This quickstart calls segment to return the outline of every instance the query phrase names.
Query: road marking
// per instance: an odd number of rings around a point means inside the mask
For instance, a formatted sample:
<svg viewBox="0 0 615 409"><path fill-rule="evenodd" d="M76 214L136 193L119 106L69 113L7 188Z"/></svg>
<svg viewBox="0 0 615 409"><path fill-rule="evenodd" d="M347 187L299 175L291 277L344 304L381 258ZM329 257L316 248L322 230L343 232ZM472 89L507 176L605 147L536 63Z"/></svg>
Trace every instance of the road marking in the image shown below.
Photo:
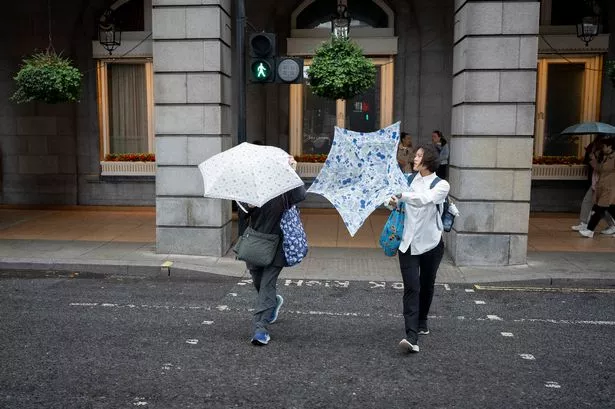
<svg viewBox="0 0 615 409"><path fill-rule="evenodd" d="M148 404L146 400L145 402L145 398L141 397L137 397L133 399L133 405L136 406L145 406Z"/></svg>
<svg viewBox="0 0 615 409"><path fill-rule="evenodd" d="M509 291L532 292L550 292L573 293L615 293L615 289L607 288L576 288L554 287L509 287L501 286L479 285L474 285L475 290L490 291Z"/></svg>
<svg viewBox="0 0 615 409"><path fill-rule="evenodd" d="M189 339L185 341L187 342L186 343L193 345L197 345L199 341L197 340L199 339Z"/></svg>
<svg viewBox="0 0 615 409"><path fill-rule="evenodd" d="M531 354L519 354L522 359L529 360L535 360L535 357Z"/></svg>
<svg viewBox="0 0 615 409"><path fill-rule="evenodd" d="M82 303L74 302L67 305L74 307L91 307L145 309L158 309L192 311L212 311L216 310L220 312L253 312L254 308L236 307L231 308L227 305L220 305L213 307L204 305L200 306L188 305L151 305L143 304L139 305L129 304L105 303ZM541 323L575 325L584 325L615 326L615 321L581 320L563 320L522 318L511 320L509 322L527 323ZM283 312L292 314L305 315L339 316L358 317L389 317L398 318L402 316L401 314L386 313L372 314L357 312L304 311L294 310L285 310ZM440 319L450 319L480 321L499 321L506 322L506 320L502 319L495 315L487 315L487 318L479 317L475 318L462 316L438 316L430 315L429 318ZM212 325L215 321L202 321L202 325Z"/></svg>
<svg viewBox="0 0 615 409"><path fill-rule="evenodd" d="M465 292L470 293L476 292L473 290L475 289L465 289Z"/></svg>
<svg viewBox="0 0 615 409"><path fill-rule="evenodd" d="M501 332L501 335L505 337L514 337L513 333L507 332Z"/></svg>
<svg viewBox="0 0 615 409"><path fill-rule="evenodd" d="M473 301L476 303L474 304L481 305L485 305L486 303L485 301L477 300Z"/></svg>
<svg viewBox="0 0 615 409"><path fill-rule="evenodd" d="M446 284L443 284L444 287L446 291L450 291L451 289L449 285L445 283Z"/></svg>
<svg viewBox="0 0 615 409"><path fill-rule="evenodd" d="M604 321L582 320L565 320L543 319L515 319L514 322L537 322L542 323L565 324L570 324L593 325L606 325L611 326L615 325L615 321Z"/></svg>
<svg viewBox="0 0 615 409"><path fill-rule="evenodd" d="M236 293L229 293L229 296L233 297L237 297L239 295Z"/></svg>
<svg viewBox="0 0 615 409"><path fill-rule="evenodd" d="M554 388L558 389L561 388L561 385L554 381L546 381L545 386L545 387L550 388Z"/></svg>

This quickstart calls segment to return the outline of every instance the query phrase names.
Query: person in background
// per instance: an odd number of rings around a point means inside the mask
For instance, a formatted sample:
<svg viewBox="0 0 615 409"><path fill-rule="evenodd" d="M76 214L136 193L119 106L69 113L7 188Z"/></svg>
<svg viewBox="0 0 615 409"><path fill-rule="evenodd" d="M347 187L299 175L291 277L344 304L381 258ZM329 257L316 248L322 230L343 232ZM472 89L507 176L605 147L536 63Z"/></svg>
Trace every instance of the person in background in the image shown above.
<svg viewBox="0 0 615 409"><path fill-rule="evenodd" d="M398 345L403 352L419 352L418 336L429 334L427 319L433 297L436 275L444 253L444 244L442 238L443 227L437 204L443 205L451 187L446 180L441 180L431 189L431 184L436 177L435 172L439 165L439 156L434 146L427 145L418 148L414 161L414 169L416 173L407 191L397 194L385 202L385 206L391 209L398 206L398 202L403 202L405 211L404 226L401 242L398 250L400 268L404 286L403 303L403 312L406 336Z"/></svg>
<svg viewBox="0 0 615 409"><path fill-rule="evenodd" d="M582 201L579 219L580 223L577 225L571 226L571 229L576 231L587 230L587 226L591 213L593 205L593 198L598 180L598 173L595 172L591 164L591 156L594 152L594 148L602 141L602 135L598 135L585 149L585 154L583 162L588 168L588 179L589 187ZM608 235L615 234L615 221L612 214L606 211L603 217L609 227L601 231L601 234Z"/></svg>
<svg viewBox="0 0 615 409"><path fill-rule="evenodd" d="M412 144L412 138L410 134L406 132L401 132L400 137L400 141L398 146L397 155L397 160L400 167L403 173L411 173L413 170L413 166L414 154Z"/></svg>
<svg viewBox="0 0 615 409"><path fill-rule="evenodd" d="M605 214L607 210L611 215L615 214L615 138L603 139L596 144L590 157L590 164L597 174L597 179L594 192L592 212L586 229L579 230L580 234L585 237L592 238L596 227Z"/></svg>
<svg viewBox="0 0 615 409"><path fill-rule="evenodd" d="M440 164L436 172L437 176L445 180L448 176L448 163L450 154L449 147L448 143L439 130L434 130L432 133L432 141L438 152L439 156Z"/></svg>

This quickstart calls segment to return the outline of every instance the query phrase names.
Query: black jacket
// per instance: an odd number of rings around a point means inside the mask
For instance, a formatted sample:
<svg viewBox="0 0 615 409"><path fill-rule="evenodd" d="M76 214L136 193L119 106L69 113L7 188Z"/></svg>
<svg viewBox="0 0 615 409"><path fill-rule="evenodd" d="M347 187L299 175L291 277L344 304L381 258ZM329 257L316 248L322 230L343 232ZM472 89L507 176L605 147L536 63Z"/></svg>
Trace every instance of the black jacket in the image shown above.
<svg viewBox="0 0 615 409"><path fill-rule="evenodd" d="M275 234L280 236L280 240L276 255L271 265L278 267L284 267L286 263L282 245L282 233L280 225L281 218L285 210L298 203L304 200L306 196L306 190L304 186L300 186L267 202L261 207L248 208L249 226L259 232L269 234ZM249 270L257 268L246 263Z"/></svg>

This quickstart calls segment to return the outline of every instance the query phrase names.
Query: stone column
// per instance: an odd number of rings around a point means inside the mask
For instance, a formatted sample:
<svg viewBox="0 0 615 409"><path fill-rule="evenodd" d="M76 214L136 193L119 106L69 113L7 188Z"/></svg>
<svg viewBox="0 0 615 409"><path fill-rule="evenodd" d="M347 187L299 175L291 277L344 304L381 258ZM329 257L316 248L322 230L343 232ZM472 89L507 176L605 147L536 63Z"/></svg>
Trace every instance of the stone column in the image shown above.
<svg viewBox="0 0 615 409"><path fill-rule="evenodd" d="M456 221L454 231L447 235L447 244L457 265L513 265L526 263L528 223L529 219L536 83L537 51L540 3L536 1L476 1L455 0L452 130L450 168L451 196L462 214Z"/></svg>
<svg viewBox="0 0 615 409"><path fill-rule="evenodd" d="M197 166L200 162L232 146L230 123L231 85L231 11L230 0L153 0L153 35L156 154L157 159L156 196L157 253L163 253L220 256L229 249L231 238L231 208L229 202L203 198L203 181Z"/></svg>

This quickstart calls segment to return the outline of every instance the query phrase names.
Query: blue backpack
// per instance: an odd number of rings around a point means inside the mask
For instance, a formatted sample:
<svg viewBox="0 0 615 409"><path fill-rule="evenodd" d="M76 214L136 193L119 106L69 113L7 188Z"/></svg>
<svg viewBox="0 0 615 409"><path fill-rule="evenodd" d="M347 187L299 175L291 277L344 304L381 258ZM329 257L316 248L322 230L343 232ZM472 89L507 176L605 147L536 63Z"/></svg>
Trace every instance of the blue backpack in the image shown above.
<svg viewBox="0 0 615 409"><path fill-rule="evenodd" d="M444 231L449 232L451 231L454 222L455 216L449 212L449 201L447 196L444 202L442 207L438 204L436 205L438 212L441 216L442 223ZM436 176L430 185L430 189L433 189L436 184L442 180L440 177ZM408 174L407 178L409 186L418 172L413 172L415 173Z"/></svg>
<svg viewBox="0 0 615 409"><path fill-rule="evenodd" d="M294 204L289 209L285 210L281 218L280 225L283 235L283 239L282 244L287 266L289 267L300 263L307 254L308 250L307 238L299 215L299 211Z"/></svg>

